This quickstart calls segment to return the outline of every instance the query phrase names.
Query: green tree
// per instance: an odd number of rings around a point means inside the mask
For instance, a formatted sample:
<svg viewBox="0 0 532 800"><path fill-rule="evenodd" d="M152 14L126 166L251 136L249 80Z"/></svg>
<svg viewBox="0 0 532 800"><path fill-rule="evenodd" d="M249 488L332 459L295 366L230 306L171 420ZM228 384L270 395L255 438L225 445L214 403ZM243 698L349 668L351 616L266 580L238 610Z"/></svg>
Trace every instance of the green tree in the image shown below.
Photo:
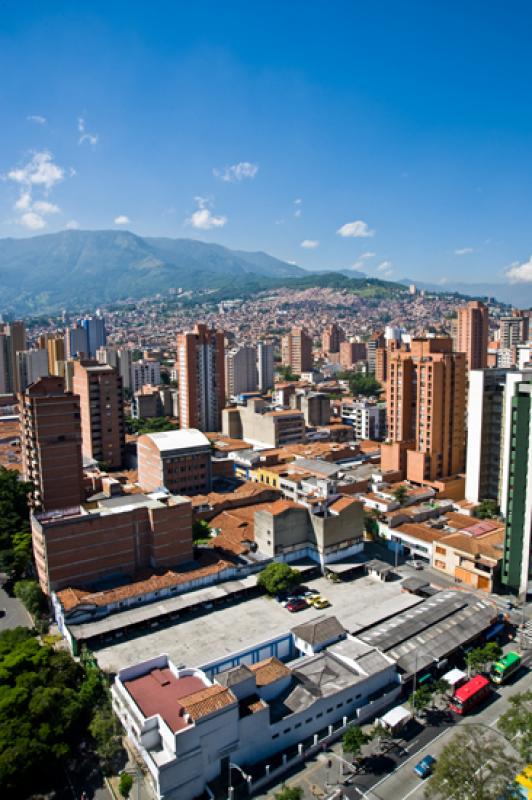
<svg viewBox="0 0 532 800"><path fill-rule="evenodd" d="M9 572L14 571L16 577L20 577L27 564L23 556L24 547L21 540L20 533L29 532L29 513L28 498L32 489L32 484L20 481L18 472L0 466L0 569ZM18 548L15 553L15 544Z"/></svg>
<svg viewBox="0 0 532 800"><path fill-rule="evenodd" d="M281 381L298 381L300 378L300 376L294 373L291 367L287 365L279 365L276 367L276 371Z"/></svg>
<svg viewBox="0 0 532 800"><path fill-rule="evenodd" d="M289 786L283 785L280 791L274 794L275 800L302 800L304 793L303 789L298 786Z"/></svg>
<svg viewBox="0 0 532 800"><path fill-rule="evenodd" d="M17 576L21 576L25 574L32 562L32 536L30 530L23 530L13 534L12 539L13 563L13 568Z"/></svg>
<svg viewBox="0 0 532 800"><path fill-rule="evenodd" d="M381 384L377 381L374 375L349 371L346 373L341 374L337 377L341 379L347 379L349 383L349 388L352 395L355 396L360 395L368 397L378 395L382 390Z"/></svg>
<svg viewBox="0 0 532 800"><path fill-rule="evenodd" d="M427 783L425 791L428 798L454 798L458 800L501 800L509 797L509 788L519 767L501 746L500 738L488 733L471 728L456 734L444 748L437 760L431 780Z"/></svg>
<svg viewBox="0 0 532 800"><path fill-rule="evenodd" d="M131 790L133 786L133 779L131 775L124 771L120 774L119 783L119 792L123 798L128 798L130 794Z"/></svg>
<svg viewBox="0 0 532 800"><path fill-rule="evenodd" d="M474 516L479 519L489 519L498 517L500 513L500 509L496 501L491 499L482 500L475 510Z"/></svg>
<svg viewBox="0 0 532 800"><path fill-rule="evenodd" d="M342 738L342 746L344 751L351 754L353 758L359 756L363 745L369 742L370 738L358 725L350 725L346 730Z"/></svg>
<svg viewBox="0 0 532 800"><path fill-rule="evenodd" d="M434 698L438 698L438 697L442 699L448 696L451 692L451 688L448 682L441 678L433 683L431 687L432 693Z"/></svg>
<svg viewBox="0 0 532 800"><path fill-rule="evenodd" d="M521 757L526 764L532 762L532 689L528 691L514 695L509 698L509 708L500 718L498 722L498 729L510 740L517 749Z"/></svg>
<svg viewBox="0 0 532 800"><path fill-rule="evenodd" d="M119 723L112 711L110 701L107 701L96 709L89 725L89 731L95 742L95 749L99 759L103 772L108 775L113 773L118 758L122 752L122 746L121 739L122 731Z"/></svg>
<svg viewBox="0 0 532 800"><path fill-rule="evenodd" d="M32 616L37 617L46 609L46 602L45 597L37 581L32 579L17 581L14 586L14 594L21 601Z"/></svg>
<svg viewBox="0 0 532 800"><path fill-rule="evenodd" d="M205 520L195 520L192 526L192 533L194 542L198 544L210 542L211 538L211 528Z"/></svg>
<svg viewBox="0 0 532 800"><path fill-rule="evenodd" d="M393 491L393 495L395 499L401 507L404 505L408 492L406 485L401 484Z"/></svg>
<svg viewBox="0 0 532 800"><path fill-rule="evenodd" d="M374 537L378 537L380 532L378 521L374 515L370 513L364 513L364 525L366 533Z"/></svg>
<svg viewBox="0 0 532 800"><path fill-rule="evenodd" d="M299 579L299 573L284 562L271 562L259 575L257 583L262 588L270 595L274 595L287 590L292 586L298 583Z"/></svg>
<svg viewBox="0 0 532 800"><path fill-rule="evenodd" d="M499 660L502 654L502 647L496 642L490 642L481 647L475 648L469 651L466 656L466 663L470 671L476 672L483 671L493 662Z"/></svg>
<svg viewBox="0 0 532 800"><path fill-rule="evenodd" d="M428 687L429 686L421 686L411 695L409 702L413 709L414 713L421 713L431 704L432 698L432 693Z"/></svg>
<svg viewBox="0 0 532 800"><path fill-rule="evenodd" d="M139 418L126 417L125 421L127 429L129 433L141 435L144 434L176 430L177 426L165 417Z"/></svg>

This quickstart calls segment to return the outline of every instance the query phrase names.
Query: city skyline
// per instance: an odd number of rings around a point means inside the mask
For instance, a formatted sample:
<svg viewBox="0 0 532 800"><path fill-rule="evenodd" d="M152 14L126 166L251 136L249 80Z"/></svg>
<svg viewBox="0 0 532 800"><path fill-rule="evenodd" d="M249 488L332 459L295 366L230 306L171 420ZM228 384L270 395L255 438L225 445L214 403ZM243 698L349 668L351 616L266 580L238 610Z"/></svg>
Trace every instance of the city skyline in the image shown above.
<svg viewBox="0 0 532 800"><path fill-rule="evenodd" d="M31 2L4 15L0 59L6 75L14 74L7 66L17 60L16 78L6 80L1 104L5 124L1 133L0 236L25 236L77 227L129 229L138 234L198 238L241 249L262 250L308 269L358 269L374 277L423 279L442 284L457 281L532 281L531 248L527 233L532 197L526 176L532 160L526 148L530 123L530 64L525 33L530 12L522 3L501 29L497 11L470 4L437 10L415 3L400 11L389 4L378 10L342 4L308 7L296 2L288 6L272 3L249 18L240 2L221 12L213 3L198 12L184 5L159 7L155 14L137 3L128 4L128 13L96 3L80 11L58 3L52 10ZM31 50L31 64L16 56ZM42 65L36 82L34 63Z"/></svg>

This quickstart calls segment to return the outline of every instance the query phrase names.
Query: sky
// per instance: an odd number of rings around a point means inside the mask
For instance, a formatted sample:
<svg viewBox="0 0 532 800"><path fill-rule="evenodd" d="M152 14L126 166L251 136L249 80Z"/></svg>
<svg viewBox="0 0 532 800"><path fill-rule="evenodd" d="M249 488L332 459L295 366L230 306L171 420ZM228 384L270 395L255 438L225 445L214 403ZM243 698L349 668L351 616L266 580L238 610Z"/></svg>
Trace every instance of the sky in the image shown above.
<svg viewBox="0 0 532 800"><path fill-rule="evenodd" d="M0 12L0 237L23 237L70 229L127 229L141 235L197 238L244 250L261 250L309 269L354 269L389 279L411 278L444 284L453 281L532 282L532 5L522 1L447 2L328 0L228 0L128 2L2 0Z"/></svg>

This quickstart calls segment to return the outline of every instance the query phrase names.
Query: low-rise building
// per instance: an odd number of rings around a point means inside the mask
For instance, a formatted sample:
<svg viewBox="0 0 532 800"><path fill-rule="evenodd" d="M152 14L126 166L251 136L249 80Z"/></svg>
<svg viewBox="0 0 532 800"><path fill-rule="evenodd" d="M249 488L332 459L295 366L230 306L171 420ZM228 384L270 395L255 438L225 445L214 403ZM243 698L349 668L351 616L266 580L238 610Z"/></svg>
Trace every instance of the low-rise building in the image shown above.
<svg viewBox="0 0 532 800"><path fill-rule="evenodd" d="M212 481L211 445L205 434L195 429L183 429L150 434L145 434L139 437L137 446L138 458L138 483L144 491L154 491L163 487L173 494L195 495L208 493L211 489Z"/></svg>
<svg viewBox="0 0 532 800"><path fill-rule="evenodd" d="M131 578L144 567L160 568L172 566L188 561L192 555L192 519L191 504L188 498L170 495L163 500L136 493L100 501L96 509L88 510L80 507L31 515L33 547L38 577L42 590L47 594L69 586L89 586L108 578Z"/></svg>
<svg viewBox="0 0 532 800"><path fill-rule="evenodd" d="M222 434L236 438L240 437L254 446L263 448L272 447L276 448L288 444L299 443L305 441L305 424L304 415L300 411L282 410L277 410L273 408L260 398L252 398L243 406L222 410ZM238 415L238 423L236 419Z"/></svg>

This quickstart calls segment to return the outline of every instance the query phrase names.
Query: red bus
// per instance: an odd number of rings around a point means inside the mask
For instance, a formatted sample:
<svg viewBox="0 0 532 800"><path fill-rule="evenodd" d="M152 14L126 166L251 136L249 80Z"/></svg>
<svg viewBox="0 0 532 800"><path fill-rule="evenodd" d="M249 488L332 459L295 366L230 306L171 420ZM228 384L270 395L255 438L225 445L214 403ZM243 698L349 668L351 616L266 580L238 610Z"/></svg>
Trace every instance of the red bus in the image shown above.
<svg viewBox="0 0 532 800"><path fill-rule="evenodd" d="M449 702L449 707L458 714L465 715L491 693L491 685L489 680L485 677L481 675L477 675L458 688Z"/></svg>

